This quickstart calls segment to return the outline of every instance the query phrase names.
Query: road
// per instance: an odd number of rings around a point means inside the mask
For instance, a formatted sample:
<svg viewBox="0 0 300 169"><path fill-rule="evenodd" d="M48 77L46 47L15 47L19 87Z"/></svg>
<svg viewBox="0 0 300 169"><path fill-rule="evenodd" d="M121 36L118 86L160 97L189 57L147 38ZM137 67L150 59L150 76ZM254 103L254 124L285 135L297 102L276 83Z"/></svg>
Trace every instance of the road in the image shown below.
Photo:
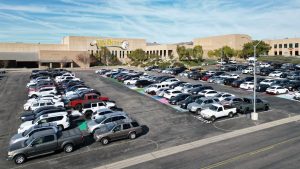
<svg viewBox="0 0 300 169"><path fill-rule="evenodd" d="M299 168L300 160L300 132L299 134L300 121L283 125L242 136L232 139L216 143L203 147L180 153L129 167L131 169L141 169L139 168L148 169L163 169L167 168L178 169L222 169L251 169L255 168L274 169L285 169L289 168L294 169Z"/></svg>

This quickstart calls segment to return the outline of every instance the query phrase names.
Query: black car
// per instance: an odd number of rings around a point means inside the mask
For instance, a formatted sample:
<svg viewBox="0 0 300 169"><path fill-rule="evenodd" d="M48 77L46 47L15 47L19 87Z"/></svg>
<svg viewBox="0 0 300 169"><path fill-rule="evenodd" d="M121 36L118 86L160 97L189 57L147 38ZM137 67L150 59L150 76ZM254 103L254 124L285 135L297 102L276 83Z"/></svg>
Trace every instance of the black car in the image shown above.
<svg viewBox="0 0 300 169"><path fill-rule="evenodd" d="M270 85L262 84L258 84L256 88L256 91L259 92L265 92L268 87L270 87Z"/></svg>
<svg viewBox="0 0 300 169"><path fill-rule="evenodd" d="M299 86L300 88L300 81L296 80L292 80L290 81L284 85L282 86L285 88L286 88L291 91L295 91L298 90Z"/></svg>
<svg viewBox="0 0 300 169"><path fill-rule="evenodd" d="M45 106L41 107L36 109L37 110L32 111L28 111L21 113L20 118L23 122L26 118L35 114L37 114L45 110L56 109L61 109L63 108L59 108L54 106Z"/></svg>
<svg viewBox="0 0 300 169"><path fill-rule="evenodd" d="M182 72L187 68L183 67L176 67L178 68L173 68L171 71L172 76L173 75L177 75Z"/></svg>
<svg viewBox="0 0 300 169"><path fill-rule="evenodd" d="M204 75L202 73L194 71L195 72L192 72L188 74L188 78L195 80L197 80L202 79L200 78Z"/></svg>
<svg viewBox="0 0 300 169"><path fill-rule="evenodd" d="M247 82L255 80L254 79L254 77L250 76L252 77L246 77L243 79L241 79L245 81L243 82Z"/></svg>
<svg viewBox="0 0 300 169"><path fill-rule="evenodd" d="M178 95L177 96L170 99L169 102L169 103L173 105L177 105L177 103L181 101L186 99L186 98L190 96L190 94L187 94L183 93Z"/></svg>
<svg viewBox="0 0 300 169"><path fill-rule="evenodd" d="M264 76L268 76L270 73L274 71L274 69L270 68L263 68L262 70L261 68L259 75Z"/></svg>
<svg viewBox="0 0 300 169"><path fill-rule="evenodd" d="M50 114L52 113L63 112L67 110L64 108L60 108L56 107L58 108L54 108L41 111L38 113L26 114L29 116L23 116L22 121L30 121L35 119L45 114Z"/></svg>
<svg viewBox="0 0 300 169"><path fill-rule="evenodd" d="M196 95L200 92L204 90L209 89L213 90L214 89L210 86L200 86L202 87L198 87L191 90L188 92L194 95Z"/></svg>
<svg viewBox="0 0 300 169"><path fill-rule="evenodd" d="M232 82L231 86L237 88L239 88L241 84L245 82L244 78L243 80L236 80Z"/></svg>
<svg viewBox="0 0 300 169"><path fill-rule="evenodd" d="M185 109L187 109L187 105L202 97L205 97L202 95L192 95L188 97L184 100L179 102L178 105L180 105L180 108Z"/></svg>
<svg viewBox="0 0 300 169"><path fill-rule="evenodd" d="M181 81L177 81L179 82L175 82L170 85L169 86L170 89L173 89L181 84L186 83L188 82Z"/></svg>
<svg viewBox="0 0 300 169"><path fill-rule="evenodd" d="M232 78L225 78L224 81L224 85L226 85L231 86L232 84L236 79Z"/></svg>
<svg viewBox="0 0 300 169"><path fill-rule="evenodd" d="M135 86L141 88L143 88L153 83L153 82L146 80L138 80L137 82L136 80Z"/></svg>

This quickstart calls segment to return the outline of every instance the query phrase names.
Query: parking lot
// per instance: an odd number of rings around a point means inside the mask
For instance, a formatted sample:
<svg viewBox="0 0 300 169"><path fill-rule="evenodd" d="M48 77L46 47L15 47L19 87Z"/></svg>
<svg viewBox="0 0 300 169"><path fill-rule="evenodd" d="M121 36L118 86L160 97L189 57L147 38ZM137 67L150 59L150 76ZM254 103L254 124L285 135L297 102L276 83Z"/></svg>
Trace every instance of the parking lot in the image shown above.
<svg viewBox="0 0 300 169"><path fill-rule="evenodd" d="M87 139L85 145L69 155L62 152L35 158L22 165L18 166L10 162L6 161L7 153L7 148L10 137L15 133L21 123L18 118L24 104L27 99L25 84L28 83L30 72L9 72L6 77L0 81L1 90L0 95L2 105L0 109L1 116L0 129L1 133L0 137L1 151L1 155L0 166L4 168L91 168L145 153L213 136L227 132L251 126L280 119L298 114L299 102L290 100L261 93L257 95L270 103L270 110L263 112L259 112L259 121L251 121L247 115L239 115L232 118L222 118L213 123L207 123L198 119L195 115L175 109L171 106L160 102L147 95L141 93L131 89L126 86L108 78L100 77L91 70L86 71L75 71L77 77L83 80L88 85L101 92L103 96L107 96L132 117L145 127L146 132L135 140L126 140L113 142L105 147L98 142L94 143L91 139ZM210 84L217 90L232 93L241 97L252 95L252 92L220 85L216 84ZM196 83L200 82L184 78L185 81Z"/></svg>

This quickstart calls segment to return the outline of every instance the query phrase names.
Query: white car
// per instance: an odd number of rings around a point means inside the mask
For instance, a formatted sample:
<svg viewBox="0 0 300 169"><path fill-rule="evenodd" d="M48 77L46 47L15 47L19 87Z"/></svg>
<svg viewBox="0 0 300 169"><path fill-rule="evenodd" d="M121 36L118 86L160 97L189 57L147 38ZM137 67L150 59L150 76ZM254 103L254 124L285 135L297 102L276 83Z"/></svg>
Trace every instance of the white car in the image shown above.
<svg viewBox="0 0 300 169"><path fill-rule="evenodd" d="M42 81L50 81L52 80L48 77L46 77L42 79L34 79L32 80L28 83L27 83L26 87L29 88L29 87L38 83Z"/></svg>
<svg viewBox="0 0 300 169"><path fill-rule="evenodd" d="M51 95L41 95L43 96L39 96L38 98L32 98L28 99L26 103L24 104L31 104L32 102L36 102L44 100L52 100L54 102L61 102L62 100L61 96Z"/></svg>
<svg viewBox="0 0 300 169"><path fill-rule="evenodd" d="M72 76L64 76L55 81L58 83L63 82L61 81L67 80L80 81L80 79Z"/></svg>
<svg viewBox="0 0 300 169"><path fill-rule="evenodd" d="M56 87L41 87L43 88L38 89L40 90L34 91L35 90L29 91L28 97L31 98L36 98L40 96L47 95L53 95L57 94L57 92Z"/></svg>
<svg viewBox="0 0 300 169"><path fill-rule="evenodd" d="M241 84L240 87L242 89L244 89L249 90L254 88L254 82L245 82Z"/></svg>
<svg viewBox="0 0 300 169"><path fill-rule="evenodd" d="M104 109L100 109L93 113L91 119L93 120L98 119L105 115L113 113L123 113L121 112L113 111L113 110L106 108L102 108ZM128 115L124 112L123 111L124 115Z"/></svg>
<svg viewBox="0 0 300 169"><path fill-rule="evenodd" d="M181 91L174 89L169 90L165 91L163 97L167 99L170 99L177 96L178 95L182 93Z"/></svg>
<svg viewBox="0 0 300 169"><path fill-rule="evenodd" d="M173 83L180 81L181 80L179 80L175 78L172 78L168 79L164 80L166 81L161 82L161 84L165 84L170 85Z"/></svg>
<svg viewBox="0 0 300 169"><path fill-rule="evenodd" d="M266 89L266 93L271 94L285 94L289 92L290 91L286 88L280 87L282 86L275 85L273 86L272 86Z"/></svg>
<svg viewBox="0 0 300 169"><path fill-rule="evenodd" d="M248 74L253 72L253 67L249 67L243 70L242 71L243 74Z"/></svg>
<svg viewBox="0 0 300 169"><path fill-rule="evenodd" d="M156 93L157 96L163 97L163 96L165 92L166 91L170 89L160 88L162 89L159 89Z"/></svg>
<svg viewBox="0 0 300 169"><path fill-rule="evenodd" d="M93 115L91 114L97 111L97 110L106 108L110 109L116 107L116 104L112 102L104 102L101 101L97 102L87 103L83 104L82 113L85 115Z"/></svg>
<svg viewBox="0 0 300 169"><path fill-rule="evenodd" d="M200 113L203 118L209 120L214 121L218 118L228 116L228 117L232 117L237 114L237 112L236 108L232 107L228 105L223 105L225 106L218 104L213 104L207 109L205 109L200 112L202 113Z"/></svg>
<svg viewBox="0 0 300 169"><path fill-rule="evenodd" d="M73 73L66 73L60 76L57 76L55 77L55 81L58 81L63 78L68 77L75 77L75 74Z"/></svg>
<svg viewBox="0 0 300 169"><path fill-rule="evenodd" d="M148 86L145 90L146 93L153 93L154 94L155 92L155 95L157 91L162 88L167 89L169 89L169 85L165 84L157 83L158 84L153 84Z"/></svg>
<svg viewBox="0 0 300 169"><path fill-rule="evenodd" d="M279 71L273 71L275 72L271 72L269 75L269 77L280 77L281 76L283 72Z"/></svg>
<svg viewBox="0 0 300 169"><path fill-rule="evenodd" d="M64 103L62 102L54 102L51 100L38 100L37 102L33 102L26 104L24 104L24 110L28 111L30 110L34 110L41 107L48 106L63 107L64 107Z"/></svg>
<svg viewBox="0 0 300 169"><path fill-rule="evenodd" d="M294 93L294 99L299 100L300 100L300 91L298 91Z"/></svg>
<svg viewBox="0 0 300 169"><path fill-rule="evenodd" d="M217 91L209 89L205 89L207 90L204 90L198 93L200 95L202 95L206 97L213 97L217 95L219 93Z"/></svg>
<svg viewBox="0 0 300 169"><path fill-rule="evenodd" d="M218 99L220 102L224 100L226 98L231 97L235 97L235 95L228 93L219 93L213 97L219 98Z"/></svg>
<svg viewBox="0 0 300 169"><path fill-rule="evenodd" d="M55 123L59 128L64 129L68 128L70 125L69 119L68 117L68 113L66 112L59 112L57 113L52 113L43 115L35 119L35 120L23 122L20 126L18 130L18 133L22 133L27 130L33 126L40 124L47 123Z"/></svg>
<svg viewBox="0 0 300 169"><path fill-rule="evenodd" d="M135 85L136 81L140 80L138 79L140 78L137 77L127 80L124 81L124 84L129 85Z"/></svg>
<svg viewBox="0 0 300 169"><path fill-rule="evenodd" d="M259 83L262 85L267 85L271 86L275 81L274 79L266 79L262 81Z"/></svg>
<svg viewBox="0 0 300 169"><path fill-rule="evenodd" d="M207 70L206 75L213 75L217 72L215 71L208 71Z"/></svg>
<svg viewBox="0 0 300 169"><path fill-rule="evenodd" d="M185 86L191 85L191 83L184 83L180 84L180 85L175 87L174 89L178 90L182 90Z"/></svg>
<svg viewBox="0 0 300 169"><path fill-rule="evenodd" d="M268 63L262 63L258 66L264 68L272 66Z"/></svg>

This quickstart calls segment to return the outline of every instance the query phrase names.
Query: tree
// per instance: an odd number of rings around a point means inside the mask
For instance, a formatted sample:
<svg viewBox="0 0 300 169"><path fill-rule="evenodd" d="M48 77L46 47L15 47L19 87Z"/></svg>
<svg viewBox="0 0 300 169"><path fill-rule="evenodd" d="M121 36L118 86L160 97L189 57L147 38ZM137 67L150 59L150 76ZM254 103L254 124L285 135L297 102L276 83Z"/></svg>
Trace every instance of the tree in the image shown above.
<svg viewBox="0 0 300 169"><path fill-rule="evenodd" d="M147 60L148 58L148 57L145 52L145 51L141 49L137 49L133 51L129 54L128 53L128 58L132 60L130 61L141 63Z"/></svg>
<svg viewBox="0 0 300 169"><path fill-rule="evenodd" d="M257 45L259 43L259 44L256 48L256 56L259 57L260 55L264 55L268 53L267 52L271 49L271 46L263 41L262 42L258 43L260 42L258 40L254 40L256 41L249 42L245 44L244 44L242 52L242 56L245 58L247 58L251 56L254 56L254 45Z"/></svg>
<svg viewBox="0 0 300 169"><path fill-rule="evenodd" d="M195 59L199 61L201 61L203 56L203 50L202 46L198 45L194 47L193 50L193 59Z"/></svg>
<svg viewBox="0 0 300 169"><path fill-rule="evenodd" d="M228 46L223 46L222 48L216 49L212 51L212 50L208 52L208 56L211 57L217 57L219 59L230 60L228 59L234 56L235 56L236 52L234 49Z"/></svg>
<svg viewBox="0 0 300 169"><path fill-rule="evenodd" d="M176 50L179 57L179 61L184 60L186 58L186 54L187 54L185 46L180 46L178 44Z"/></svg>
<svg viewBox="0 0 300 169"><path fill-rule="evenodd" d="M211 57L215 57L215 51L213 50L209 50L207 54L208 54L208 57L213 58Z"/></svg>

